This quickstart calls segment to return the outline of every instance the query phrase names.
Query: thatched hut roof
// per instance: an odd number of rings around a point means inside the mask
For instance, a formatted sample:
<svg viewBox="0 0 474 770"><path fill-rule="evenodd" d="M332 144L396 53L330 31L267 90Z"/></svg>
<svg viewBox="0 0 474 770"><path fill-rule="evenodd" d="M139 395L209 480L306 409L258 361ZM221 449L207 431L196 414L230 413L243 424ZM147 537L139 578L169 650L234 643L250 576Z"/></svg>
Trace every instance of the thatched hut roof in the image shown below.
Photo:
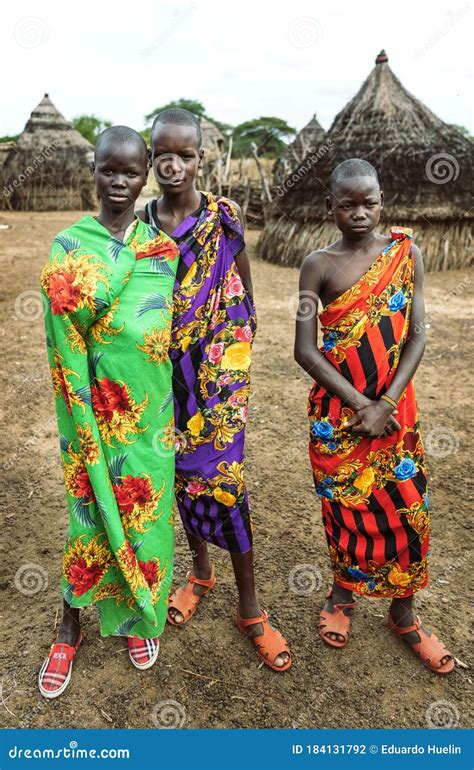
<svg viewBox="0 0 474 770"><path fill-rule="evenodd" d="M93 147L59 112L46 94L34 110L15 146L10 149L0 170L0 177L3 194L1 199L2 207L17 210L27 210L88 209L94 206L94 184L89 168L89 164L93 157Z"/></svg>
<svg viewBox="0 0 474 770"><path fill-rule="evenodd" d="M301 129L295 138L288 146L286 154L292 165L296 164L299 165L309 153L316 152L326 135L315 114L303 129Z"/></svg>
<svg viewBox="0 0 474 770"><path fill-rule="evenodd" d="M202 135L202 145L206 152L207 157L213 152L219 156L223 154L225 140L223 135L216 125L202 117L200 122Z"/></svg>
<svg viewBox="0 0 474 770"><path fill-rule="evenodd" d="M377 168L385 196L384 223L412 226L417 243L429 245L428 270L465 265L471 260L473 243L471 226L474 213L471 207L472 179L474 168L474 146L457 128L446 124L405 89L388 65L388 58L383 50L377 58L374 68L356 95L335 118L322 146L315 155L309 155L281 188L275 207L269 212L268 223L259 242L259 253L263 258L285 264L298 265L306 253L325 245L338 234L325 215L325 201L330 173L339 162L351 157L359 157L369 161Z"/></svg>

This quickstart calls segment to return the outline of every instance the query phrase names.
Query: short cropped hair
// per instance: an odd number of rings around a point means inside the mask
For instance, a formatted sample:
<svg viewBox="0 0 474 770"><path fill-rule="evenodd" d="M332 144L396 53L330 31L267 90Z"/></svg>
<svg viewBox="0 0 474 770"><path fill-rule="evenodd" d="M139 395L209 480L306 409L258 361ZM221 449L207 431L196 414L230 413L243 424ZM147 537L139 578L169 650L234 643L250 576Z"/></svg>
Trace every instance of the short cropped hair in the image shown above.
<svg viewBox="0 0 474 770"><path fill-rule="evenodd" d="M143 137L135 130L129 127L121 125L107 127L105 130L101 132L97 139L95 147L95 153L99 152L103 145L109 142L113 142L119 144L123 144L129 142L138 142L143 148L145 155L147 155L147 146Z"/></svg>
<svg viewBox="0 0 474 770"><path fill-rule="evenodd" d="M372 164L365 160L357 158L351 158L342 162L335 167L330 176L329 185L331 192L333 193L338 183L344 180L360 176L368 176L374 178L379 185L378 173Z"/></svg>
<svg viewBox="0 0 474 770"><path fill-rule="evenodd" d="M198 142L198 146L200 149L202 142L202 135L200 121L198 117L194 113L182 108L170 108L158 113L154 119L151 131L152 138L157 124L167 124L185 126L190 126L196 130Z"/></svg>

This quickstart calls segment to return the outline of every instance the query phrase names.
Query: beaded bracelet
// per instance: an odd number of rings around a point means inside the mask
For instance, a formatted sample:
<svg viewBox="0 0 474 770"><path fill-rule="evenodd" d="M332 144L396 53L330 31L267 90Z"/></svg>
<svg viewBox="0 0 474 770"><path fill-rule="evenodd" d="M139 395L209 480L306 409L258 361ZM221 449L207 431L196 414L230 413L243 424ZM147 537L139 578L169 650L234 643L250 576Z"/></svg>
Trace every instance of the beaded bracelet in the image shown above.
<svg viewBox="0 0 474 770"><path fill-rule="evenodd" d="M397 406L397 404L395 401L385 394L383 394L380 398L381 400L385 400L388 403L394 408L398 407Z"/></svg>

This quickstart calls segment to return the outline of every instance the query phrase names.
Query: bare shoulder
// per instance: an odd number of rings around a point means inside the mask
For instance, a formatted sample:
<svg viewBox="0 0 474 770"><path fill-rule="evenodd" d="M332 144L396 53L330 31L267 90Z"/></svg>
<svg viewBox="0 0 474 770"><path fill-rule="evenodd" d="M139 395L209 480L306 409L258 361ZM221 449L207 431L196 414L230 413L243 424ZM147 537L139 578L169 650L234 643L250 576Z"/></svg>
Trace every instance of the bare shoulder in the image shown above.
<svg viewBox="0 0 474 770"><path fill-rule="evenodd" d="M423 276L424 272L424 266L422 254L420 249L413 241L412 246L415 279L421 280Z"/></svg>
<svg viewBox="0 0 474 770"><path fill-rule="evenodd" d="M135 211L135 215L141 220L145 222L146 222L146 212L144 208L140 208L142 209L138 209Z"/></svg>
<svg viewBox="0 0 474 770"><path fill-rule="evenodd" d="M320 275L325 272L327 265L330 260L331 246L328 247L312 251L303 259L301 266L301 272L313 272Z"/></svg>

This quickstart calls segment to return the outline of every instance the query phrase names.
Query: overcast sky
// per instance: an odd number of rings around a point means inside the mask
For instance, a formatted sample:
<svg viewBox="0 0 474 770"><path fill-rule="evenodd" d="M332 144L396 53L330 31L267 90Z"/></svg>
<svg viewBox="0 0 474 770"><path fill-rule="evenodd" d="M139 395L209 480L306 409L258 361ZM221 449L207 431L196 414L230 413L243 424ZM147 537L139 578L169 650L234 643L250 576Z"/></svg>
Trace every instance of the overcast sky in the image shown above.
<svg viewBox="0 0 474 770"><path fill-rule="evenodd" d="M282 4L268 0L242 0L236 3L199 0L139 0L135 2L84 0L80 3L24 0L2 5L0 37L2 60L0 135L19 133L45 91L68 120L85 112L142 130L146 113L171 100L183 97L201 100L210 115L231 125L262 115L277 115L299 130L315 112L326 130L339 110L353 96L374 65L375 55L385 47L392 69L406 87L446 122L464 125L473 133L471 52L472 42L473 0L442 1L399 0L395 2L335 0L324 2L296 0Z"/></svg>

